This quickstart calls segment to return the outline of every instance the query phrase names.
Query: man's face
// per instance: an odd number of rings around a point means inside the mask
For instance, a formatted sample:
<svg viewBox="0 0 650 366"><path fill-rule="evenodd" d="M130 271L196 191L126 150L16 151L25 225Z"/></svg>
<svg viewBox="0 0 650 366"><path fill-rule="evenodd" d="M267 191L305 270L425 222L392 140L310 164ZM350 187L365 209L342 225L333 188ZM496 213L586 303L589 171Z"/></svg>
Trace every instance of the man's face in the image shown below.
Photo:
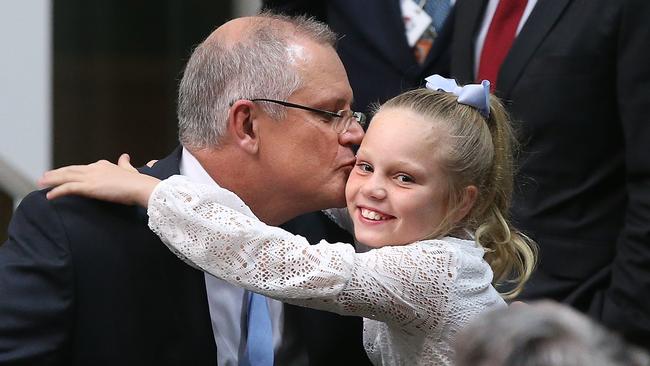
<svg viewBox="0 0 650 366"><path fill-rule="evenodd" d="M323 115L309 111L286 107L286 118L281 121L270 121L264 124L265 136L261 144L267 170L273 177L276 193L284 192L300 210L305 212L334 207L343 207L345 203L345 185L347 178L355 163L355 156L351 147L360 144L363 134L362 128L354 122L347 132L340 134L333 130ZM292 45L292 54L304 81L304 86L288 98L289 102L334 112L350 108L352 101L352 91L342 64L333 48L306 42Z"/></svg>

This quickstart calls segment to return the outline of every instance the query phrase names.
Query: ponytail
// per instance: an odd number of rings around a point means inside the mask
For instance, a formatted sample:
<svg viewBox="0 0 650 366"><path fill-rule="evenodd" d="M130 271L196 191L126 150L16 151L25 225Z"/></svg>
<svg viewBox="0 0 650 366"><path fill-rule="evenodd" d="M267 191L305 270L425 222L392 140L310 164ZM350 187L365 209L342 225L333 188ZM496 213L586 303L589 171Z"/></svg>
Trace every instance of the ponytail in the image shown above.
<svg viewBox="0 0 650 366"><path fill-rule="evenodd" d="M511 289L501 294L507 299L511 299L521 292L525 283L534 270L537 256L537 248L534 242L511 226L508 215L513 188L513 149L515 142L510 120L503 106L496 97L491 96L490 103L490 117L486 120L492 139L494 154L491 166L483 190L483 196L477 204L477 213L482 217L474 217L473 220L480 223L475 233L475 238L486 250L485 258L493 270L495 285L510 281L513 285Z"/></svg>

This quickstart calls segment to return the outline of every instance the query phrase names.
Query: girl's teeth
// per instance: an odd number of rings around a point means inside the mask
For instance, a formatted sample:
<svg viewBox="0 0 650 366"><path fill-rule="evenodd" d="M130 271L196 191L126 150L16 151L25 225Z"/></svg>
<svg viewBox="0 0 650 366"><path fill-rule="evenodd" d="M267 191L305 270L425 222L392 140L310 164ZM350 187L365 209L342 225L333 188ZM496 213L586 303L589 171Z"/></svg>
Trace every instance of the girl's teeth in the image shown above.
<svg viewBox="0 0 650 366"><path fill-rule="evenodd" d="M377 220L382 220L383 218L381 215L376 212L368 210L369 209L362 209L361 212L362 216L365 218L372 220L379 221Z"/></svg>

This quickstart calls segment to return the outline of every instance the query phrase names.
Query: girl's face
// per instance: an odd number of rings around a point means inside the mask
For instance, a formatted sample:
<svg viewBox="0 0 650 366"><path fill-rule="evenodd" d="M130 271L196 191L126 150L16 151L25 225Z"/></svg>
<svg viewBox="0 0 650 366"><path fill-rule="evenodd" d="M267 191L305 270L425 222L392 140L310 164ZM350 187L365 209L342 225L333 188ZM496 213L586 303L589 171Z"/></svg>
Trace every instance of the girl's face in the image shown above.
<svg viewBox="0 0 650 366"><path fill-rule="evenodd" d="M448 200L447 179L439 165L439 157L443 152L440 148L449 141L447 132L437 124L433 124L411 110L399 108L384 108L374 117L357 154L356 165L349 177L346 188L347 207L354 223L355 236L361 243L373 247L408 244L429 236L435 231L446 213Z"/></svg>

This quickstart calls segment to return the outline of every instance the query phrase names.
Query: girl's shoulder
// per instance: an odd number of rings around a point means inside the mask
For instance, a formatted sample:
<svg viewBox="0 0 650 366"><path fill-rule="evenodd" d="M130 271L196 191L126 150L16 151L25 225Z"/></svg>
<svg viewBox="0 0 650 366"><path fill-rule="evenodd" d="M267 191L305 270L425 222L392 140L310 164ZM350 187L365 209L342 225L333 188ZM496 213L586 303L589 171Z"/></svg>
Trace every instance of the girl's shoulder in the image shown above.
<svg viewBox="0 0 650 366"><path fill-rule="evenodd" d="M437 256L443 255L449 257L452 261L454 267L458 268L460 272L468 271L470 272L491 273L491 270L484 258L485 249L473 240L456 238L457 237L442 237L444 238L419 241L413 244L420 248L424 251Z"/></svg>
<svg viewBox="0 0 650 366"><path fill-rule="evenodd" d="M432 250L445 250L460 255L465 255L474 256L482 258L485 252L484 248L473 240L459 238L447 236L439 239L429 239L416 242L410 245L431 249Z"/></svg>

